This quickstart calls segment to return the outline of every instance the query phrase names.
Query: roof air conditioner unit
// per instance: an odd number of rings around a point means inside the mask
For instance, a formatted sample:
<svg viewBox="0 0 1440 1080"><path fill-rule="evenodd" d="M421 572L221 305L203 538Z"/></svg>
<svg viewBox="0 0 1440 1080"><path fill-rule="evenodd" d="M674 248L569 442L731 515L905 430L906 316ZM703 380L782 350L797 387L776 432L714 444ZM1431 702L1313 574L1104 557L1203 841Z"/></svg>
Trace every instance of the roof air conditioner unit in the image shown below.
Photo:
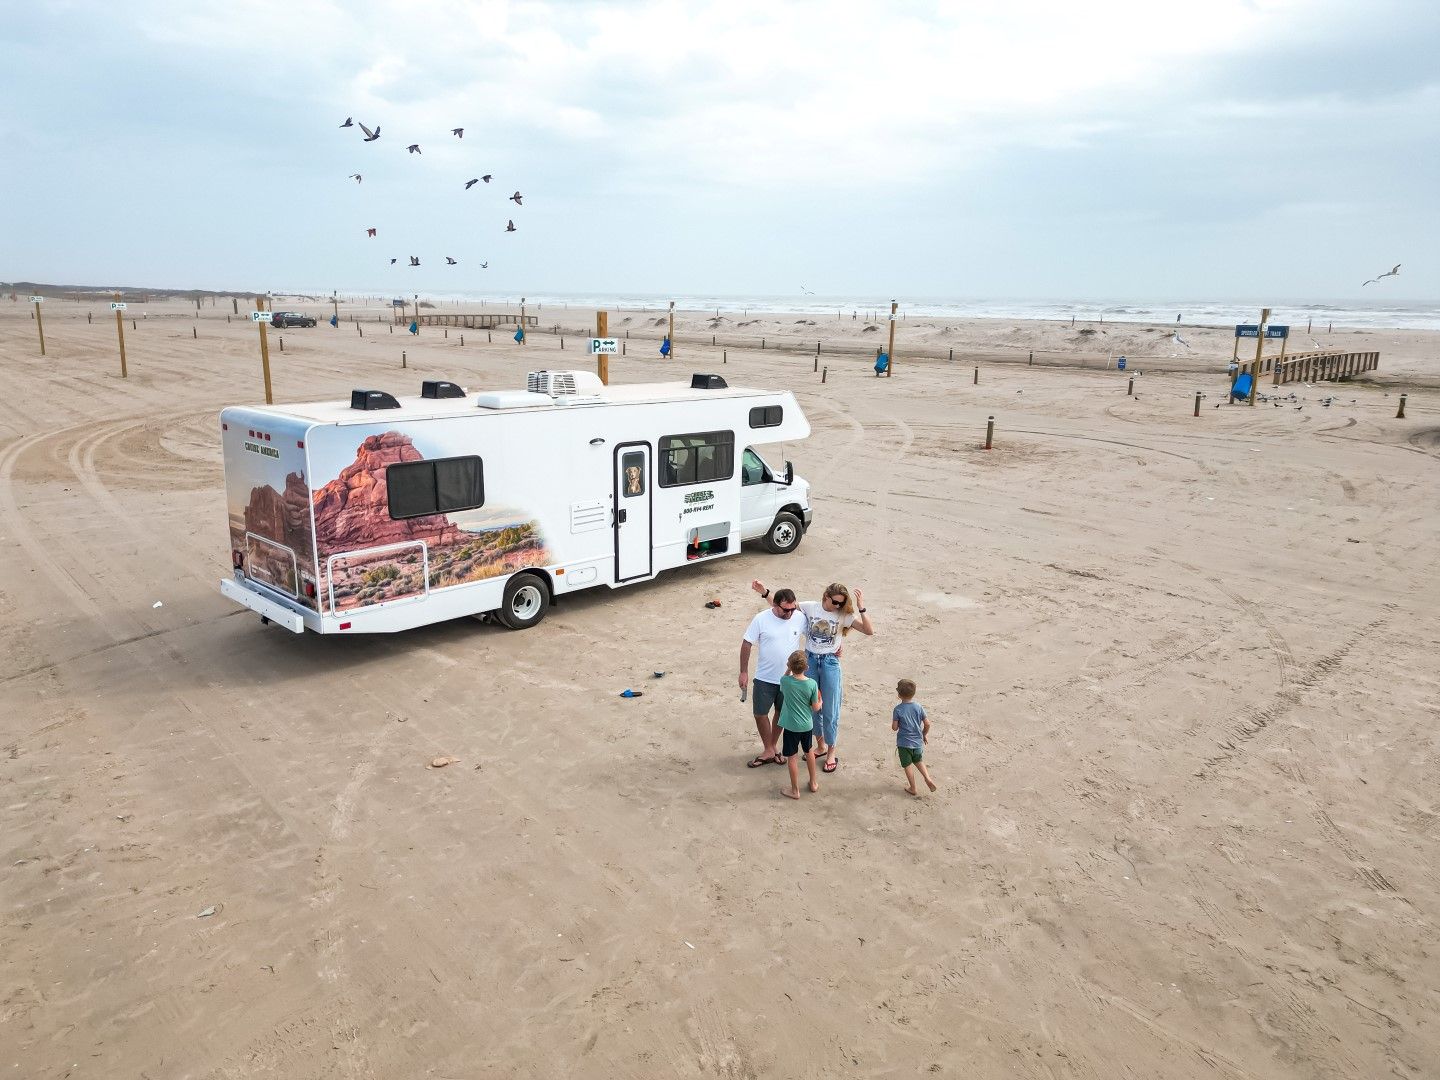
<svg viewBox="0 0 1440 1080"><path fill-rule="evenodd" d="M596 374L583 371L554 371L542 370L527 374L527 391L555 397L598 392L603 385Z"/></svg>

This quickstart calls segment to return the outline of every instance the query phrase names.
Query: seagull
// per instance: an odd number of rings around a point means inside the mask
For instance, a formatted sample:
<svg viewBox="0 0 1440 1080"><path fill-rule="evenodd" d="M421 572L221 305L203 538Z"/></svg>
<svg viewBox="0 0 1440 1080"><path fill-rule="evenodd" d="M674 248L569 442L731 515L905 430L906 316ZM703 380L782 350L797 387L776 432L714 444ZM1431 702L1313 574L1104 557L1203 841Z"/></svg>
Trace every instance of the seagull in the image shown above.
<svg viewBox="0 0 1440 1080"><path fill-rule="evenodd" d="M801 284L802 293L814 295L813 290L810 290Z"/></svg>
<svg viewBox="0 0 1440 1080"><path fill-rule="evenodd" d="M413 255L409 257L410 262L408 264L412 267L420 267L420 260Z"/></svg>
<svg viewBox="0 0 1440 1080"><path fill-rule="evenodd" d="M457 261L451 257L446 256L446 261L447 265L457 265Z"/></svg>
<svg viewBox="0 0 1440 1080"><path fill-rule="evenodd" d="M512 232L517 231L512 219L507 221L507 226L505 230L507 232Z"/></svg>
<svg viewBox="0 0 1440 1080"><path fill-rule="evenodd" d="M522 194L517 190L513 195L509 197L511 201L515 201L517 205L522 205Z"/></svg>
<svg viewBox="0 0 1440 1080"><path fill-rule="evenodd" d="M480 264L481 269L488 269L488 261Z"/></svg>
<svg viewBox="0 0 1440 1080"><path fill-rule="evenodd" d="M338 127L343 128L348 128L353 126L353 117L347 117L347 119Z"/></svg>
<svg viewBox="0 0 1440 1080"><path fill-rule="evenodd" d="M464 186L465 190L468 190L472 187L477 183L480 182L478 178L474 178L467 181Z"/></svg>
<svg viewBox="0 0 1440 1080"><path fill-rule="evenodd" d="M364 134L364 141L369 142L378 140L381 130L379 125L372 131L364 124L360 122L359 126Z"/></svg>
<svg viewBox="0 0 1440 1080"><path fill-rule="evenodd" d="M1380 274L1376 278L1370 279L1362 283L1362 287L1369 284L1377 282L1386 277L1393 276L1397 276L1400 268L1401 264L1397 264L1388 272Z"/></svg>
<svg viewBox="0 0 1440 1080"><path fill-rule="evenodd" d="M484 174L480 179L487 184L491 182L493 174Z"/></svg>
<svg viewBox="0 0 1440 1080"><path fill-rule="evenodd" d="M1188 348L1190 347L1187 341L1185 341L1177 330L1173 334L1172 340L1176 343Z"/></svg>
<svg viewBox="0 0 1440 1080"><path fill-rule="evenodd" d="M419 144L410 144L407 148L408 152L413 154L422 152Z"/></svg>
<svg viewBox="0 0 1440 1080"><path fill-rule="evenodd" d="M377 229L372 227L373 228L367 228L367 236L374 238L377 234Z"/></svg>
<svg viewBox="0 0 1440 1080"><path fill-rule="evenodd" d="M346 178L352 178L356 180L357 184L361 183L363 179L361 174L349 174Z"/></svg>
<svg viewBox="0 0 1440 1080"><path fill-rule="evenodd" d="M390 265L393 265L397 263L397 258L391 258L390 261Z"/></svg>
<svg viewBox="0 0 1440 1080"><path fill-rule="evenodd" d="M463 138L464 131L464 127L458 127L451 130L452 134L459 138Z"/></svg>

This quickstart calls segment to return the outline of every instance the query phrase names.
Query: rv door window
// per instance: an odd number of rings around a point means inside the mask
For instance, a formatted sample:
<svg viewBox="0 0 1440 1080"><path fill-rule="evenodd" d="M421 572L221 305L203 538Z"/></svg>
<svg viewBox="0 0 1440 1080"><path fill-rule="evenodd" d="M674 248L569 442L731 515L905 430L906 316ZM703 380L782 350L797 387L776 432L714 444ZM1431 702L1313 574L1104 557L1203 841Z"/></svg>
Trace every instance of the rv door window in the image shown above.
<svg viewBox="0 0 1440 1080"><path fill-rule="evenodd" d="M390 516L395 520L477 508L483 505L483 464L478 455L452 458L402 463L389 466L386 473Z"/></svg>
<svg viewBox="0 0 1440 1080"><path fill-rule="evenodd" d="M765 463L753 449L746 448L742 455L742 486L752 486L764 482L766 471Z"/></svg>
<svg viewBox="0 0 1440 1080"><path fill-rule="evenodd" d="M732 478L734 469L734 433L729 430L662 437L659 444L661 460L660 486L667 487L719 481Z"/></svg>
<svg viewBox="0 0 1440 1080"><path fill-rule="evenodd" d="M623 493L624 497L629 498L645 494L645 482L644 469L645 455L643 451L638 451L622 455L622 469L624 480Z"/></svg>
<svg viewBox="0 0 1440 1080"><path fill-rule="evenodd" d="M783 406L766 406L764 407L756 407L749 410L749 427L758 428L780 426L783 419Z"/></svg>

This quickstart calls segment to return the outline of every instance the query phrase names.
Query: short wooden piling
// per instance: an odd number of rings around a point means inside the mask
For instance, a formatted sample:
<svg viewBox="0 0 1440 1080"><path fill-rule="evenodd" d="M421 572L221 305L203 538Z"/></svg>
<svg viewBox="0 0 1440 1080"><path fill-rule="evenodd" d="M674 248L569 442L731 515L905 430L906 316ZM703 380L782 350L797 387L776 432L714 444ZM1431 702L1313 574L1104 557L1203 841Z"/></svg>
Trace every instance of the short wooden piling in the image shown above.
<svg viewBox="0 0 1440 1080"><path fill-rule="evenodd" d="M828 378L828 366L826 366L822 372L822 385L826 382Z"/></svg>
<svg viewBox="0 0 1440 1080"><path fill-rule="evenodd" d="M402 368L408 368L408 356L406 351L402 350Z"/></svg>
<svg viewBox="0 0 1440 1080"><path fill-rule="evenodd" d="M198 339L198 329L192 326L192 340Z"/></svg>
<svg viewBox="0 0 1440 1080"><path fill-rule="evenodd" d="M992 448L995 416L991 415L988 419L986 437L984 449L988 451Z"/></svg>
<svg viewBox="0 0 1440 1080"><path fill-rule="evenodd" d="M1128 383L1127 392L1127 396L1133 396L1134 378L1130 376Z"/></svg>
<svg viewBox="0 0 1440 1080"><path fill-rule="evenodd" d="M87 325L90 325L92 320L92 313L87 312Z"/></svg>
<svg viewBox="0 0 1440 1080"><path fill-rule="evenodd" d="M1194 410L1193 415L1197 418L1200 414L1200 404L1202 396L1201 392L1197 391L1195 395L1194 404Z"/></svg>
<svg viewBox="0 0 1440 1080"><path fill-rule="evenodd" d="M979 370L977 365L974 369L973 382L974 385L978 385L978 378Z"/></svg>
<svg viewBox="0 0 1440 1080"><path fill-rule="evenodd" d="M1398 408L1396 416L1397 419L1403 419L1405 416L1405 407L1407 398L1406 394L1402 393L1399 398Z"/></svg>
<svg viewBox="0 0 1440 1080"><path fill-rule="evenodd" d="M819 366L818 361L818 353L814 360L814 365L812 369L812 373L818 371Z"/></svg>

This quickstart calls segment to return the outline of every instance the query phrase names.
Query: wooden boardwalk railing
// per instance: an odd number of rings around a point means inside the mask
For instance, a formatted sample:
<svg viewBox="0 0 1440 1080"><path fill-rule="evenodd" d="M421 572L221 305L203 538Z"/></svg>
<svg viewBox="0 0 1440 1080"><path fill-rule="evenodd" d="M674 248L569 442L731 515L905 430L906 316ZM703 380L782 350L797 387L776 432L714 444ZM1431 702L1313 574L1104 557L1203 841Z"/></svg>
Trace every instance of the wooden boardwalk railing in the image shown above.
<svg viewBox="0 0 1440 1080"><path fill-rule="evenodd" d="M1296 381L1308 382L1334 380L1377 369L1379 362L1379 352L1309 352L1293 354L1282 361L1277 358L1266 358L1266 371L1273 371L1273 386Z"/></svg>
<svg viewBox="0 0 1440 1080"><path fill-rule="evenodd" d="M488 329L507 326L519 326L523 317L523 326L533 327L538 325L538 317L531 315L522 316L514 313L485 313L453 314L421 313L418 317L411 315L401 317L397 316L393 319L397 324L415 321L424 326L460 327L474 329Z"/></svg>

